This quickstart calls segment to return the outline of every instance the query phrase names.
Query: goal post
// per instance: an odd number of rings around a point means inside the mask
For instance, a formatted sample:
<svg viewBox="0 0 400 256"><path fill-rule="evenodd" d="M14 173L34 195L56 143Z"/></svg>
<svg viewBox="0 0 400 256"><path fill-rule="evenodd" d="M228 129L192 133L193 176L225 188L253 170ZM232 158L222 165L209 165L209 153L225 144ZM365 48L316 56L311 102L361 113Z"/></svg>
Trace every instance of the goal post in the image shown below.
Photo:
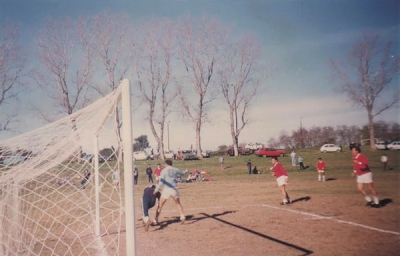
<svg viewBox="0 0 400 256"><path fill-rule="evenodd" d="M132 169L133 165L132 144L132 126L130 90L129 80L124 79L116 90L84 108L68 116L30 132L8 139L0 140L0 255L10 256L23 255L136 255L135 210Z"/></svg>

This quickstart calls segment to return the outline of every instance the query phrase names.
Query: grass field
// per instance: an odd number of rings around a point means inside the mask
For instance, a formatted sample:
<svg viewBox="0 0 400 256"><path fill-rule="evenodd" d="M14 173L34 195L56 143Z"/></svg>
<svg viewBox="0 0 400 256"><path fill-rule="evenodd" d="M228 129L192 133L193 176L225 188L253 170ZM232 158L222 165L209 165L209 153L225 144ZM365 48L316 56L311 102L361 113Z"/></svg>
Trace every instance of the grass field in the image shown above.
<svg viewBox="0 0 400 256"><path fill-rule="evenodd" d="M161 161L154 160L150 161L136 162L140 172L139 185L135 187L135 201L137 225L136 234L138 255L365 255L400 255L400 207L399 151L371 151L364 149L374 176L374 183L383 207L378 209L366 207L362 195L357 191L355 179L351 177L352 170L350 150L346 149L341 153L319 153L317 149L296 150L304 159L304 164L310 166L305 172L291 166L290 157L284 157L279 160L289 172L289 183L287 189L294 204L280 207L281 196L274 178L265 168L271 166L270 158L260 158L253 155L234 157L224 156L226 169L220 170L218 156L196 161L175 161L174 165L182 169L197 169L209 172L215 181L179 184L181 199L187 218L186 224L180 225L177 210L172 200L166 203L162 213L159 226L151 226L147 233L141 223L141 197L143 189L148 185L144 172L145 167L149 162L154 166ZM315 166L318 157L322 157L327 165L326 174L328 182L318 182ZM263 172L258 175L247 175L246 164L249 159ZM389 158L389 171L383 172L380 160L381 153L386 153ZM154 217L154 208L149 214ZM122 248L126 241L121 241Z"/></svg>

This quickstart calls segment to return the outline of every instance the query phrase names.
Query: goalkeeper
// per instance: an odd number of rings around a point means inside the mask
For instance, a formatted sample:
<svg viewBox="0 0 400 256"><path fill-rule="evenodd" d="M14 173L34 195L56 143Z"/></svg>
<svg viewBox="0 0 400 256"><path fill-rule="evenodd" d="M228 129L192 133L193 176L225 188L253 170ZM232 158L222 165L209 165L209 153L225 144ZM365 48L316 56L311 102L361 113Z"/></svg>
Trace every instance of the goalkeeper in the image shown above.
<svg viewBox="0 0 400 256"><path fill-rule="evenodd" d="M147 232L151 223L148 212L151 208L155 206L157 199L159 200L161 195L160 192L158 192L154 193L155 189L155 185L150 186L152 187L148 187L144 189L144 193L142 199L142 200L143 221L145 225L145 229ZM155 221L154 219L154 223L157 223L156 219Z"/></svg>

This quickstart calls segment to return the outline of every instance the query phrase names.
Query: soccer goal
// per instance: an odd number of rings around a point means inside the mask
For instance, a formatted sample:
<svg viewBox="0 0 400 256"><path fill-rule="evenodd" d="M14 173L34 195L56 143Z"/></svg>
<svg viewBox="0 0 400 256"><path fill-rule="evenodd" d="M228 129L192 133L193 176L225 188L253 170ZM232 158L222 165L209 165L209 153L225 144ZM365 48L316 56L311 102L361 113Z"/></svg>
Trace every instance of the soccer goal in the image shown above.
<svg viewBox="0 0 400 256"><path fill-rule="evenodd" d="M129 81L124 79L118 89L78 112L38 129L10 139L0 141L0 255L135 255L135 221L132 168L133 164L132 153L132 137Z"/></svg>

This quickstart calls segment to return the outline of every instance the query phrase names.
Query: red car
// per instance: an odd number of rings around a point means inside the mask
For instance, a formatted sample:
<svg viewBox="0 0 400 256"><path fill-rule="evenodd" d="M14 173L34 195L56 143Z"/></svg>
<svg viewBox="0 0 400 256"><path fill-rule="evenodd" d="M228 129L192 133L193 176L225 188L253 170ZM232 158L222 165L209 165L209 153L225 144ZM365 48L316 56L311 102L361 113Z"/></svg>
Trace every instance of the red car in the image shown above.
<svg viewBox="0 0 400 256"><path fill-rule="evenodd" d="M251 154L250 150L245 149L241 147L238 147L238 151L239 155L249 155ZM234 156L234 148L232 147L230 148L226 151L226 155L227 154L230 156Z"/></svg>
<svg viewBox="0 0 400 256"><path fill-rule="evenodd" d="M286 155L286 151L284 150L280 150L273 148L262 148L260 149L255 151L254 154L259 156L260 157L282 157Z"/></svg>

